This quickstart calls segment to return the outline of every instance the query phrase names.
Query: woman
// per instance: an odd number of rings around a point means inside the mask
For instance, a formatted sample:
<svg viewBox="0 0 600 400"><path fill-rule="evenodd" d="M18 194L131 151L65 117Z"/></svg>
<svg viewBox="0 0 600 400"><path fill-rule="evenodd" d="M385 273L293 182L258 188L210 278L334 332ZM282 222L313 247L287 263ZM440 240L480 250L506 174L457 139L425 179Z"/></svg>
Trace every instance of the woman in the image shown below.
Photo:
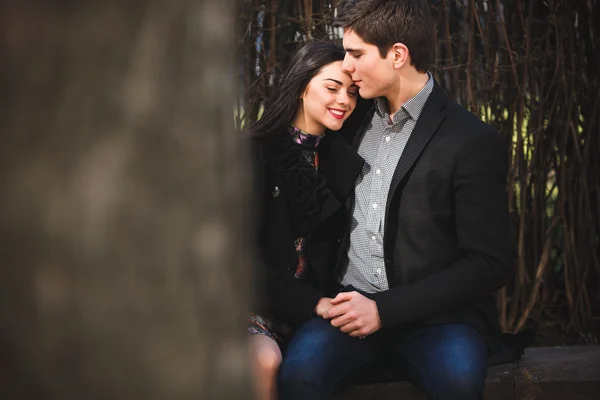
<svg viewBox="0 0 600 400"><path fill-rule="evenodd" d="M257 158L257 180L261 205L259 247L260 264L263 268L259 290L263 295L257 312L249 315L249 342L259 399L274 399L276 395L276 375L282 356L282 351L294 328L315 313L320 316L330 305L324 292L336 259L338 240L343 229L344 213L343 205L353 190L355 181L364 162L338 133L330 132L339 130L357 106L358 90L350 76L342 71L343 49L331 42L312 42L300 49L291 61L290 66L259 120L249 128Z"/></svg>

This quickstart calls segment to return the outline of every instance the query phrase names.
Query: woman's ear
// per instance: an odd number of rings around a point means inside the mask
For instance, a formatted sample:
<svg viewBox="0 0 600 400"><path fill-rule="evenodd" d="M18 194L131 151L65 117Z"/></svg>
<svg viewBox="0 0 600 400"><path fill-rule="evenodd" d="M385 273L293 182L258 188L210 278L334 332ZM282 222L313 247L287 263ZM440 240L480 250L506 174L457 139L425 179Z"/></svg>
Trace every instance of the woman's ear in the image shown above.
<svg viewBox="0 0 600 400"><path fill-rule="evenodd" d="M308 90L308 86L300 93L299 100L302 101L306 94Z"/></svg>
<svg viewBox="0 0 600 400"><path fill-rule="evenodd" d="M390 50L392 53L392 60L394 69L399 69L405 64L406 64L410 56L408 47L402 43L395 43Z"/></svg>

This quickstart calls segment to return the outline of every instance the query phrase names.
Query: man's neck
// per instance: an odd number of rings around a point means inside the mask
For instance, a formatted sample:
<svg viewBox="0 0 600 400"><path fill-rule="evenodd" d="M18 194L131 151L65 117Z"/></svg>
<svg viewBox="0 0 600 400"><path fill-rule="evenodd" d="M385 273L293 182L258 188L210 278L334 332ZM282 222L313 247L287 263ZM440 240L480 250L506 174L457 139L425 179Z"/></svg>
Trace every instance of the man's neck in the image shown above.
<svg viewBox="0 0 600 400"><path fill-rule="evenodd" d="M429 78L429 73L419 73L415 71L413 74L400 75L397 88L394 92L385 96L387 101L388 113L392 119L395 113L399 111L402 106L409 100L422 90L427 83Z"/></svg>

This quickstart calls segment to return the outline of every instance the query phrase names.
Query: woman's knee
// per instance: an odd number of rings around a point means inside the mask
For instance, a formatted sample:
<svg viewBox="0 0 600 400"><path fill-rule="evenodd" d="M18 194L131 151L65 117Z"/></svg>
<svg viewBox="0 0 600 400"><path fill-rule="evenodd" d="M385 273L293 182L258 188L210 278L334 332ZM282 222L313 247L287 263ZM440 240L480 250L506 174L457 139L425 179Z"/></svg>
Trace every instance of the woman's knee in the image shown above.
<svg viewBox="0 0 600 400"><path fill-rule="evenodd" d="M264 371L271 372L276 372L280 365L282 361L282 357L280 352L277 352L272 349L260 349L256 355L256 362L259 368Z"/></svg>
<svg viewBox="0 0 600 400"><path fill-rule="evenodd" d="M282 359L282 354L276 342L268 337L258 336L250 339L251 355L254 364L260 373L275 374L280 366Z"/></svg>

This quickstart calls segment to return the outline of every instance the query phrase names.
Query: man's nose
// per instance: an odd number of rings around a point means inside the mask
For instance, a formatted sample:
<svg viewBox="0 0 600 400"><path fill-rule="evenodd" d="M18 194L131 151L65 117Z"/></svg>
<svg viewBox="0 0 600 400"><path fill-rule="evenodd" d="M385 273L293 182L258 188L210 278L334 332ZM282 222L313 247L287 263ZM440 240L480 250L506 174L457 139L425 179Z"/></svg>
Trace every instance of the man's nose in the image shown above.
<svg viewBox="0 0 600 400"><path fill-rule="evenodd" d="M353 72L353 67L352 63L348 54L347 53L344 57L342 64L342 69L344 72L351 73Z"/></svg>

